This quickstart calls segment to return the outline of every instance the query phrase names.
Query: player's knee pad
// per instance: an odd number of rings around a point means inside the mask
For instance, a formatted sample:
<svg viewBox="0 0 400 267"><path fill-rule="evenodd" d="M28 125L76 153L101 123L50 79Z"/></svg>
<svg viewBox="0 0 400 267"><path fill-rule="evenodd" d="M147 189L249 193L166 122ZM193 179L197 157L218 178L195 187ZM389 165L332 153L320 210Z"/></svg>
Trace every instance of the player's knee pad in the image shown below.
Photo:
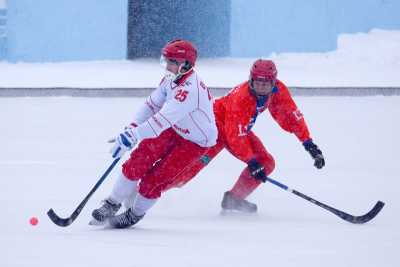
<svg viewBox="0 0 400 267"><path fill-rule="evenodd" d="M261 163L263 164L266 175L268 175L273 172L273 171L275 168L275 161L273 157L271 157L273 156L269 157L269 159Z"/></svg>
<svg viewBox="0 0 400 267"><path fill-rule="evenodd" d="M275 161L273 157L269 154L267 154L260 156L256 157L257 161L264 167L264 171L267 176L272 173L275 168Z"/></svg>

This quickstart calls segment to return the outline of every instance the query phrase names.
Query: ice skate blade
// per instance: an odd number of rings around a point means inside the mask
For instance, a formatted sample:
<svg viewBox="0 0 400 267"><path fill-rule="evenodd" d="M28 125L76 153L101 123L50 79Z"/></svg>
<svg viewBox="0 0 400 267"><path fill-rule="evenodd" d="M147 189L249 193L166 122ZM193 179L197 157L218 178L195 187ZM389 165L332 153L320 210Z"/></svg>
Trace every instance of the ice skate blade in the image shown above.
<svg viewBox="0 0 400 267"><path fill-rule="evenodd" d="M235 216L239 217L241 216L246 217L253 216L257 215L257 212L249 212L241 211L230 209L223 209L220 211L220 215L223 216L228 216L235 217Z"/></svg>
<svg viewBox="0 0 400 267"><path fill-rule="evenodd" d="M108 220L106 220L102 222L97 220L93 218L92 219L89 223L89 225L94 226L102 226L106 225L107 221Z"/></svg>

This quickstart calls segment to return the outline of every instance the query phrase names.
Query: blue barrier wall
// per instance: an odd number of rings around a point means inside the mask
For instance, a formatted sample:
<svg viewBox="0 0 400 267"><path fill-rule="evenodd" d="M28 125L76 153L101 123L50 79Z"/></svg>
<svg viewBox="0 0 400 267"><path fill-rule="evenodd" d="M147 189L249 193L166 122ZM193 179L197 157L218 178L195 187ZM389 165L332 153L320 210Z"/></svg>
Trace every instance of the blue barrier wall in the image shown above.
<svg viewBox="0 0 400 267"><path fill-rule="evenodd" d="M232 11L231 16L231 55L241 57L256 57L267 56L274 52L322 52L335 50L338 35L342 33L367 32L372 28L391 29L400 29L400 0L282 0L278 1L264 0L231 0Z"/></svg>
<svg viewBox="0 0 400 267"><path fill-rule="evenodd" d="M127 0L45 0L34 1L30 0L13 0L7 2L8 14L8 50L7 57L9 61L62 61L85 60L114 59L122 59L126 57L126 42Z"/></svg>
<svg viewBox="0 0 400 267"><path fill-rule="evenodd" d="M5 59L7 50L7 34L6 30L7 20L7 10L5 9L0 5L0 61Z"/></svg>
<svg viewBox="0 0 400 267"><path fill-rule="evenodd" d="M342 33L367 32L372 28L391 29L400 29L400 0L282 0L278 1L264 0L223 0L231 5L230 12L230 31L219 33L221 51L212 51L208 54L224 55L224 51L235 57L255 57L268 56L273 52L322 52L336 49L337 36ZM57 61L123 59L127 56L127 40L128 0L16 0L7 1L6 38L0 39L0 58L4 57L12 62L21 61ZM203 19L197 22L211 32L216 29ZM164 0L164 5L170 1L173 5L177 0ZM181 0L188 2L198 3L195 0ZM0 17L0 36L2 22ZM204 42L206 49L209 42ZM226 42L221 38L228 38ZM200 6L199 13L203 10Z"/></svg>

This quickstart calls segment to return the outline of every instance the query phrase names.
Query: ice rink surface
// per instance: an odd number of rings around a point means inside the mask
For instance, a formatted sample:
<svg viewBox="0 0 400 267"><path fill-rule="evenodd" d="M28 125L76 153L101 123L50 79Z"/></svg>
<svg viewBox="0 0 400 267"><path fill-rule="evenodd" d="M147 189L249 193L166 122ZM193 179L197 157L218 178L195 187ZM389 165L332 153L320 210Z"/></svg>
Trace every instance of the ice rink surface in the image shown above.
<svg viewBox="0 0 400 267"><path fill-rule="evenodd" d="M294 135L282 131L267 112L260 116L254 129L276 161L276 168L271 177L321 201L352 214L361 215L368 211L378 199L387 204L373 221L363 225L350 224L312 204L271 184L263 185L249 198L260 206L258 216L224 217L219 215L222 194L232 186L244 165L224 151L198 176L183 188L168 191L136 227L124 230L106 230L89 226L90 213L109 192L120 169L119 165L92 198L74 223L66 228L57 227L46 216L47 209L52 208L62 217L68 217L112 161L106 140L118 133L131 119L142 98L91 98L49 97L45 98L0 98L0 199L1 203L0 238L0 266L9 267L36 266L47 267L114 266L118 267L175 266L212 266L225 267L271 266L344 267L351 266L378 267L400 267L400 231L398 225L400 218L399 167L400 135L400 97L296 97L295 100L304 114L314 140L321 148L326 158L326 167L321 170L314 169L311 159ZM29 224L30 216L38 216L39 224L34 227Z"/></svg>

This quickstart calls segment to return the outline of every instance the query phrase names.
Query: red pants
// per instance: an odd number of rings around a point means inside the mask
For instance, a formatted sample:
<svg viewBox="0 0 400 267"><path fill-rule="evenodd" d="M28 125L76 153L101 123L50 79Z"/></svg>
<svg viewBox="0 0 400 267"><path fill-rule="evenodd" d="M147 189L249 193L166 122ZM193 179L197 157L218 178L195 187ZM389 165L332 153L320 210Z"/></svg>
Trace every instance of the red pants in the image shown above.
<svg viewBox="0 0 400 267"><path fill-rule="evenodd" d="M208 149L200 146L179 136L171 127L156 138L143 140L135 150L131 154L129 159L123 164L122 169L123 174L130 180L140 180L139 187L140 194L148 198L156 198L160 197L161 193L172 187L177 187L186 182L181 180L180 174L191 168Z"/></svg>
<svg viewBox="0 0 400 267"><path fill-rule="evenodd" d="M207 164L210 161L224 148L227 148L226 142L219 136L217 144L209 149L206 154L193 164L191 168L186 170L180 174L179 180L183 183L185 183L189 181L203 169ZM274 170L275 166L275 162L271 154L269 154L259 138L251 131L247 136L250 142L252 149L254 153L253 157L261 164L264 166L266 175L269 175ZM242 172L237 181L231 190L230 189L231 193L240 198L244 199L254 191L261 183L261 181L257 180L251 176L248 168L246 167ZM235 156L235 154L230 151L231 154Z"/></svg>

